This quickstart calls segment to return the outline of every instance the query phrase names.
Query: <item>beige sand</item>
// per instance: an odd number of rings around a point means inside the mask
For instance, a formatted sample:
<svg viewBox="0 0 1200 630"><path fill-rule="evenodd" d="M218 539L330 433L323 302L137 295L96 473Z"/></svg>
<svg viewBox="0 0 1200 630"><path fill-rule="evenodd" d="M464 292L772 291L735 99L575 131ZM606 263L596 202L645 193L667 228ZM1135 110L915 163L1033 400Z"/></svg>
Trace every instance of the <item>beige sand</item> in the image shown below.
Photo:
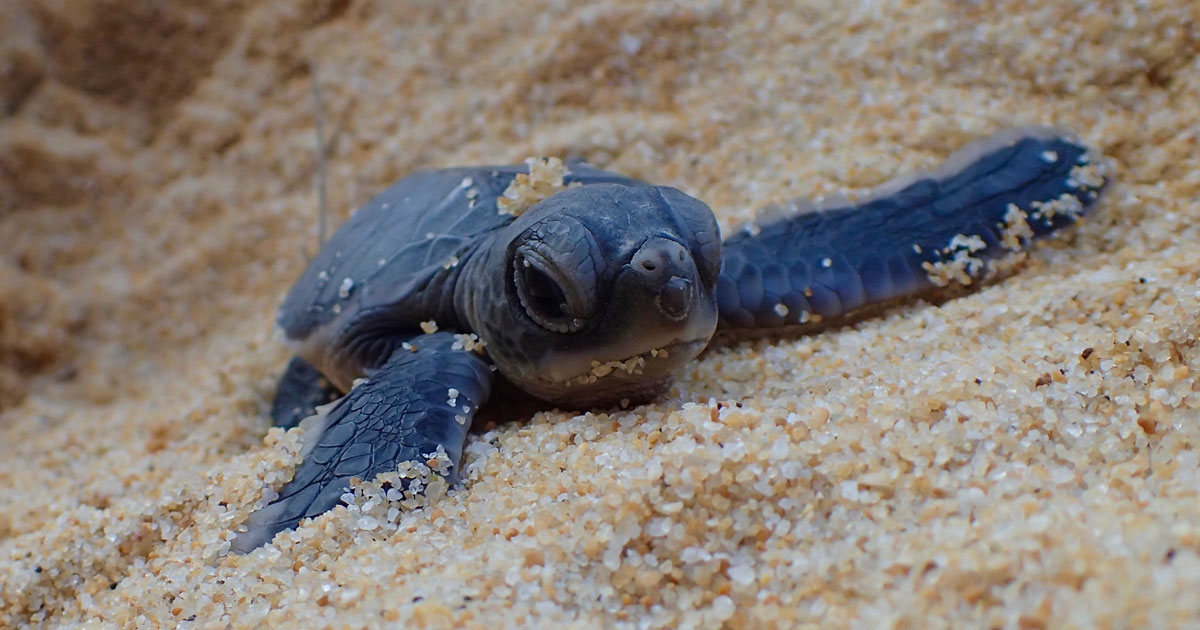
<svg viewBox="0 0 1200 630"><path fill-rule="evenodd" d="M1200 158L1200 5L1191 0L938 2L622 2L375 2L356 0L163 2L7 1L0 13L0 109L0 130L0 627L769 627L1200 628L1200 387ZM1038 252L1016 277L940 307L916 304L851 329L712 351L684 373L666 401L613 414L538 413L472 439L462 486L418 509L366 485L355 500L247 557L225 556L231 534L265 491L289 477L299 435L268 431L265 408L288 353L272 335L273 308L316 244L311 64L324 93L333 220L416 166L521 160L530 155L585 155L599 165L681 188L708 201L728 230L763 205L798 195L860 191L910 169L932 167L965 141L1017 123L1056 123L1073 129L1116 161L1118 182L1086 225Z"/></svg>

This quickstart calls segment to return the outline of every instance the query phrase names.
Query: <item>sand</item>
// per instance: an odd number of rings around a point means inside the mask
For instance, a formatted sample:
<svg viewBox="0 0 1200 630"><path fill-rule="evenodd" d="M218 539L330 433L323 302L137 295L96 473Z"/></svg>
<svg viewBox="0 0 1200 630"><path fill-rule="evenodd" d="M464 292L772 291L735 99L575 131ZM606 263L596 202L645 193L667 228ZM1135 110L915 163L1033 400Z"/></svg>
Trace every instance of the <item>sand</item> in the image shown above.
<svg viewBox="0 0 1200 630"><path fill-rule="evenodd" d="M0 16L0 224L0 627L179 628L299 627L1200 628L1200 386L1200 56L1200 5L1190 1L818 2L373 2L362 0L163 2L8 1ZM686 369L665 400L627 410L579 415L548 409L470 438L462 484L422 505L366 483L341 507L247 556L227 555L234 527L292 472L301 433L269 430L265 410L289 353L273 335L273 308L317 246L313 80L322 91L331 223L413 168L572 155L706 199L728 231L762 207L797 196L856 194L905 171L933 167L965 141L1020 123L1069 127L1114 161L1115 183L1084 226L1035 252L1016 276L940 306L914 303L845 330L716 348Z"/></svg>

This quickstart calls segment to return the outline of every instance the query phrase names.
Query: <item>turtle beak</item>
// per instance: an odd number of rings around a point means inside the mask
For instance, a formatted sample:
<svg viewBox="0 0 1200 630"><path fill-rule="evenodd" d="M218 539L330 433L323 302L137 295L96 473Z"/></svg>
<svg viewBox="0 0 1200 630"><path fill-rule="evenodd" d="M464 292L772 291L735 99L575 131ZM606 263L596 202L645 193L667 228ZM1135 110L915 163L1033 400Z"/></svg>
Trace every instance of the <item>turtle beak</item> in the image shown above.
<svg viewBox="0 0 1200 630"><path fill-rule="evenodd" d="M696 299L697 271L690 252L677 241L661 237L651 237L637 250L630 261L630 267L637 278L637 282L651 295L658 310L668 320L678 322L687 318L693 309Z"/></svg>

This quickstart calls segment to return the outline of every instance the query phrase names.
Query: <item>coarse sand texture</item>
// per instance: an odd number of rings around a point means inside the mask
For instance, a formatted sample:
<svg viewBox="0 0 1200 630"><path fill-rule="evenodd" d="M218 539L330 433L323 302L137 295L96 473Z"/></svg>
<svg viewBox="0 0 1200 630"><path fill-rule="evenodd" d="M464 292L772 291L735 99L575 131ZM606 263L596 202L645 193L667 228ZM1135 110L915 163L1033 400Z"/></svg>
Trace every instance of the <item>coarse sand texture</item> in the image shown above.
<svg viewBox="0 0 1200 630"><path fill-rule="evenodd" d="M493 2L9 0L0 7L0 628L132 628L1200 628L1200 4L1190 0L934 2L531 0ZM1113 184L1082 226L1034 251L1014 276L940 305L912 303L839 331L715 347L687 366L666 397L650 405L580 414L551 410L514 417L468 439L461 483L409 500L375 481L357 485L348 503L244 556L228 553L236 527L293 473L303 431L268 430L267 407L290 352L274 335L274 308L318 246L314 83L321 94L331 224L414 168L520 162L530 156L586 157L597 166L680 189L709 203L727 233L764 206L800 196L858 195L900 173L933 168L968 141L1017 124L1053 124L1073 130L1110 161Z"/></svg>

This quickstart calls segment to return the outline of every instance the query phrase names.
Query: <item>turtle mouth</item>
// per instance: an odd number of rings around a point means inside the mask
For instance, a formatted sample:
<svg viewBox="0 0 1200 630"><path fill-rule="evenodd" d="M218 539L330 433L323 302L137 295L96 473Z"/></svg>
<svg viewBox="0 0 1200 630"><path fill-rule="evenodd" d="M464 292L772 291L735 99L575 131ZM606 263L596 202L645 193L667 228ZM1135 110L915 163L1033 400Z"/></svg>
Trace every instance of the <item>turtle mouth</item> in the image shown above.
<svg viewBox="0 0 1200 630"><path fill-rule="evenodd" d="M576 367L568 372L561 364L559 371L547 370L533 377L522 380L520 385L532 395L564 408L582 409L611 404L641 403L652 399L662 393L669 385L674 369L698 355L708 343L708 338L678 340L619 359L594 359L587 362L577 358L571 361Z"/></svg>
<svg viewBox="0 0 1200 630"><path fill-rule="evenodd" d="M565 387L594 385L602 381L635 381L649 378L660 377L678 365L694 357L708 344L708 338L689 340L677 340L664 346L655 348L617 360L592 360L588 370L563 378L551 378L546 381Z"/></svg>

